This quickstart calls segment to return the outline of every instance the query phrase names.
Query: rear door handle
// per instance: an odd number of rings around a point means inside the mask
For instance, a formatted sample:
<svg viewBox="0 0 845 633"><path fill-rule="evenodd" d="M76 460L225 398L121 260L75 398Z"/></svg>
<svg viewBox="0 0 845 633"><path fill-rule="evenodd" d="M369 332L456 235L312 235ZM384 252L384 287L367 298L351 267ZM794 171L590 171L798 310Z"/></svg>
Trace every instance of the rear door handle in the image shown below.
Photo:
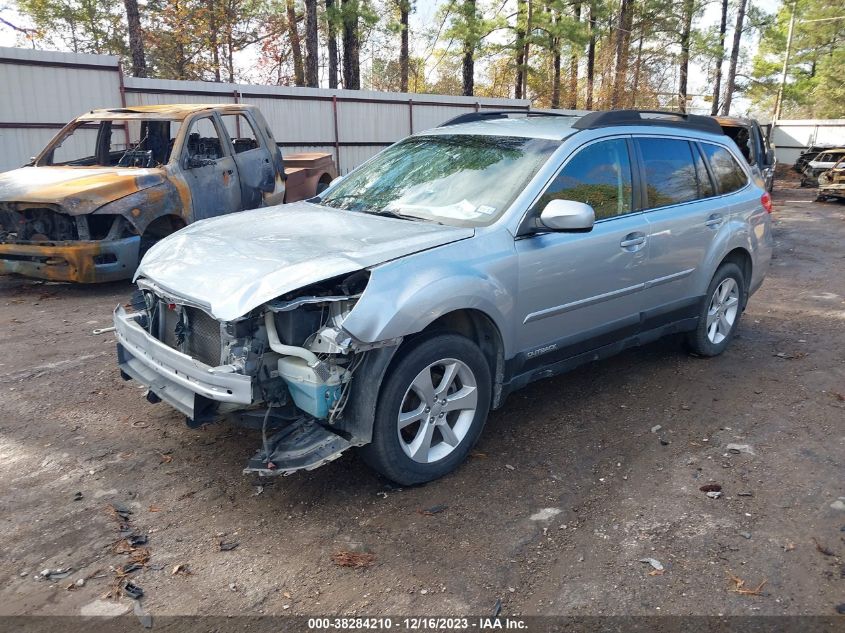
<svg viewBox="0 0 845 633"><path fill-rule="evenodd" d="M645 234L640 232L629 233L620 243L620 247L631 250L639 250L638 247L644 244L646 240Z"/></svg>
<svg viewBox="0 0 845 633"><path fill-rule="evenodd" d="M712 228L718 227L723 223L724 219L722 214L711 214L705 222L705 226Z"/></svg>

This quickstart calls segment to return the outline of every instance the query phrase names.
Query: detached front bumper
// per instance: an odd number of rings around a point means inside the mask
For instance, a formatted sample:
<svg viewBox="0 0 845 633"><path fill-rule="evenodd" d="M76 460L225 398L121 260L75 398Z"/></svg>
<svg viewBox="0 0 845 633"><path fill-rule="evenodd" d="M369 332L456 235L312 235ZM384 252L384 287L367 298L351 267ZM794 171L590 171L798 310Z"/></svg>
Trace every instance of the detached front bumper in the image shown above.
<svg viewBox="0 0 845 633"><path fill-rule="evenodd" d="M20 242L0 243L0 273L14 273L30 277L54 281L65 281L85 283L107 282L130 278L137 267L140 244L140 236L134 236L117 240L41 242Z"/></svg>
<svg viewBox="0 0 845 633"><path fill-rule="evenodd" d="M148 387L154 394L191 419L196 419L214 402L248 405L252 403L252 382L249 376L233 373L228 366L212 367L190 357L168 346L151 335L137 323L138 314L127 314L121 305L114 310L114 324L118 345L117 350L119 367L124 374Z"/></svg>

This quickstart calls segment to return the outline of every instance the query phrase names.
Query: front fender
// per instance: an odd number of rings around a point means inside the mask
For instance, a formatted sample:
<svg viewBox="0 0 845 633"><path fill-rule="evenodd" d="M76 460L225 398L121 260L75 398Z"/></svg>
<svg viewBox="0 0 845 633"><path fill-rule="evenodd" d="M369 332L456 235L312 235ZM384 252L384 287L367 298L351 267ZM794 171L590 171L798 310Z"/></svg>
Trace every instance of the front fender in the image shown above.
<svg viewBox="0 0 845 633"><path fill-rule="evenodd" d="M490 236L494 239L474 238L427 251L373 268L367 288L343 324L343 328L359 341L370 343L402 337L419 332L442 315L458 310L473 309L485 313L501 332L506 356L510 353L512 337L507 326L515 309L516 268L514 261L513 242Z"/></svg>
<svg viewBox="0 0 845 633"><path fill-rule="evenodd" d="M175 186L168 181L148 188L138 191L106 204L96 210L93 214L122 215L138 235L142 235L148 226L157 218L167 215L185 216L181 199Z"/></svg>

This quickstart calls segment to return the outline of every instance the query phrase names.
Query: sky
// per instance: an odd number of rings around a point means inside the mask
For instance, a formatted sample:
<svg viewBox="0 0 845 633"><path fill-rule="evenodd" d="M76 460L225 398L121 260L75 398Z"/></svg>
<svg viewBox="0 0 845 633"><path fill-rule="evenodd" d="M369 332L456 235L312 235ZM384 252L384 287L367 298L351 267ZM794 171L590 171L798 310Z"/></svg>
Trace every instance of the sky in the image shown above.
<svg viewBox="0 0 845 633"><path fill-rule="evenodd" d="M426 52L421 38L414 38L413 33L421 33L431 25L438 9L446 0L416 0L415 9L410 18L411 41L415 54L421 55ZM712 88L705 71L701 66L693 62L690 69L689 79L690 93L695 94L709 93ZM710 0L696 22L697 28L704 28L718 24L720 17L720 1ZM16 32L0 23L0 46L15 46L17 41ZM751 0L754 6L768 13L773 13L779 5L779 0ZM744 114L750 106L746 99L735 99L732 114ZM26 22L12 9L6 9L3 13L3 17L19 24ZM706 105L702 100L696 99L692 106L702 107ZM755 46L756 42L746 42L745 46L749 51ZM727 47L733 32L729 24ZM251 59L246 59L242 66L251 67ZM251 57L248 52L245 57Z"/></svg>

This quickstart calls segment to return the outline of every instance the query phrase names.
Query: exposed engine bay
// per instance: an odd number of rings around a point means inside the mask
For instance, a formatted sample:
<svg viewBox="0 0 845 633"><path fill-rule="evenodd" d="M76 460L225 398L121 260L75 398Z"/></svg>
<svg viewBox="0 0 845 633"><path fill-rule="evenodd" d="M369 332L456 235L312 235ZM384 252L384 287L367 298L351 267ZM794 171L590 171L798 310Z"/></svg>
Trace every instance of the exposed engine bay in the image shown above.
<svg viewBox="0 0 845 633"><path fill-rule="evenodd" d="M249 405L233 402L223 402L198 395L187 422L191 427L224 419L262 431L262 446L244 470L264 475L289 474L297 470L315 468L337 457L348 447L362 443L339 424L349 400L352 381L368 352L376 347L396 346L401 340L371 345L357 341L343 330L343 323L368 284L369 272L365 270L311 285L279 297L232 321L218 322L200 307L168 296L151 282L138 279L139 291L132 301L137 323L160 342L214 369L210 370L251 377L252 400ZM161 401L152 385L147 397L152 402Z"/></svg>

